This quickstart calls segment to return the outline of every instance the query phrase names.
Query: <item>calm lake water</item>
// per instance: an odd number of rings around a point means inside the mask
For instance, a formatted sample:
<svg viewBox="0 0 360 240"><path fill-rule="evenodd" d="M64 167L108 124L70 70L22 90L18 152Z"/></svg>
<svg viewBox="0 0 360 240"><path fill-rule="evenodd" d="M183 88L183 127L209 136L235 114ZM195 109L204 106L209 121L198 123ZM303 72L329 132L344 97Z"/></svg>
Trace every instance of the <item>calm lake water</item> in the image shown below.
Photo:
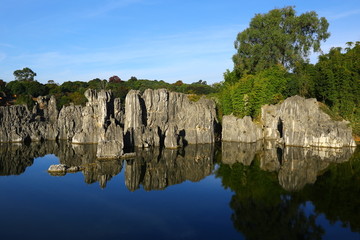
<svg viewBox="0 0 360 240"><path fill-rule="evenodd" d="M278 148L270 143L262 144L244 144L224 143L220 146L208 145L188 146L184 149L170 150L149 149L137 152L137 156L132 159L107 161L96 160L96 145L72 145L65 143L46 142L27 145L15 144L0 144L0 227L1 239L360 239L360 149L330 149ZM52 176L47 171L50 165L63 163L69 166L84 166L82 171L61 176Z"/></svg>

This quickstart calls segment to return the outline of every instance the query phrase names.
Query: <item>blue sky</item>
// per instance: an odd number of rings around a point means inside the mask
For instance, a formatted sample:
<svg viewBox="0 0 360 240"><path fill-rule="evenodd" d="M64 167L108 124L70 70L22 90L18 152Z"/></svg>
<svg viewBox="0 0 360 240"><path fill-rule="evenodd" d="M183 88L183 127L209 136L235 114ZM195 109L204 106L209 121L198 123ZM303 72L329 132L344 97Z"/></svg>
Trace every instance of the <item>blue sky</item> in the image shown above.
<svg viewBox="0 0 360 240"><path fill-rule="evenodd" d="M265 13L272 9L291 5L295 6L298 14L309 11L316 11L320 17L326 17L330 24L331 37L321 46L325 53L333 46L342 46L349 41L360 41L360 0L273 0L254 0L250 1L234 0L116 0L0 0L0 78L8 82L14 79L13 72L18 69L29 67L38 74L36 78L39 82L46 83L49 79L59 83L66 81L88 81L95 78L107 79L116 74L125 81L132 76L140 78L163 80L171 83L180 80L190 84L201 79L209 83L220 82L226 69L232 69L233 65L231 58L235 51L233 44L237 34L247 27L252 17L257 13ZM316 61L316 57L312 56L312 62Z"/></svg>

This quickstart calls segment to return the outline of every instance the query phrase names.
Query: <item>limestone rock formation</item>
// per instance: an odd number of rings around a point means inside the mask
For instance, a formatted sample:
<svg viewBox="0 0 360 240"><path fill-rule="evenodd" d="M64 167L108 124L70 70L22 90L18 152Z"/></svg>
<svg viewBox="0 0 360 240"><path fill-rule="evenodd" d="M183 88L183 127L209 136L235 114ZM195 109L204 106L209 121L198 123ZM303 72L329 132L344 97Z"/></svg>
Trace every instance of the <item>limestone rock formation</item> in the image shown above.
<svg viewBox="0 0 360 240"><path fill-rule="evenodd" d="M280 104L274 105L266 105L261 108L261 126L252 122L249 116L242 119L231 116L223 116L223 124L222 141L249 142L255 142L262 139L267 140L273 140L286 146L317 147L331 147L335 148L346 147L355 147L356 145L352 135L352 130L348 125L349 123L345 121L337 121L333 120L325 113L320 109L319 104L315 99L308 99L298 96L294 96L287 99Z"/></svg>
<svg viewBox="0 0 360 240"><path fill-rule="evenodd" d="M72 140L73 143L97 143L102 140L101 137L105 136L105 132L107 125L107 121L110 117L109 111L113 110L113 97L111 93L103 90L98 93L96 90L89 89L85 92L85 96L88 101L85 107L83 107L81 116L82 120L82 126L80 127L80 131L76 132L73 137Z"/></svg>
<svg viewBox="0 0 360 240"><path fill-rule="evenodd" d="M52 140L57 139L58 133L56 122L57 114L55 98L49 98L39 97L38 101L31 113L25 105L20 105L0 107L0 142L23 142L28 140L35 141L39 141L47 139Z"/></svg>
<svg viewBox="0 0 360 240"><path fill-rule="evenodd" d="M165 89L154 90L148 89L141 96L139 91L130 91L127 96L125 102L125 118L124 131L126 135L130 136L130 139L136 147L159 146L164 146L168 148L175 148L185 144L192 144L213 143L215 140L215 126L217 123L215 107L215 103L208 99L203 98L196 102L191 102L185 94L170 92Z"/></svg>
<svg viewBox="0 0 360 240"><path fill-rule="evenodd" d="M59 127L59 139L64 140L71 140L75 134L76 132L80 132L81 130L83 118L82 120L82 111L83 107L79 105L75 106L74 104L70 104L69 106L63 106L59 114L57 124Z"/></svg>
<svg viewBox="0 0 360 240"><path fill-rule="evenodd" d="M0 142L23 142L29 138L29 133L27 127L29 125L31 118L31 114L26 106L7 106L5 107L0 107Z"/></svg>
<svg viewBox="0 0 360 240"><path fill-rule="evenodd" d="M350 127L348 127L348 122L344 121L334 121L325 113L320 109L316 99L306 99L299 96L294 96L285 100L283 103L275 105L267 105L262 107L262 120L264 127L264 139L273 139L283 143L287 146L316 147L339 147L356 146L352 136L352 131Z"/></svg>
<svg viewBox="0 0 360 240"><path fill-rule="evenodd" d="M262 127L258 124L256 124L252 121L251 117L247 116L241 119L236 117L232 115L227 115L223 117L222 141L227 141L238 142L251 143L256 142L263 139Z"/></svg>
<svg viewBox="0 0 360 240"><path fill-rule="evenodd" d="M111 159L112 158L118 158L122 156L123 154L124 143L123 140L123 131L121 127L115 123L115 119L112 118L109 127L106 129L105 136L101 137L101 139L103 139L98 142L97 151L97 155L95 155L99 158Z"/></svg>

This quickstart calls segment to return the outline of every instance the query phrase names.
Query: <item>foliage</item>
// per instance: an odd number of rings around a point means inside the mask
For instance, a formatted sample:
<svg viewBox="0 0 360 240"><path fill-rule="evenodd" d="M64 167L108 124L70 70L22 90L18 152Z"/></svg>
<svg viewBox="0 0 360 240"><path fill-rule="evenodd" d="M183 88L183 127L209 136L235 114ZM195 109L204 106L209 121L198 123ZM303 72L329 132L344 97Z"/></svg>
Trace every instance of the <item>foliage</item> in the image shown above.
<svg viewBox="0 0 360 240"><path fill-rule="evenodd" d="M29 109L33 109L32 108L35 104L31 96L29 95L19 95L16 100L15 104L18 105L26 105Z"/></svg>
<svg viewBox="0 0 360 240"><path fill-rule="evenodd" d="M257 117L260 113L261 106L265 104L274 104L284 99L287 95L287 86L290 79L289 75L286 70L286 69L278 65L268 69L267 69L255 75L246 75L240 79L234 85L226 84L223 88L219 95L222 110L224 114L233 114L239 117L247 116Z"/></svg>
<svg viewBox="0 0 360 240"><path fill-rule="evenodd" d="M301 197L306 201L312 201L315 207L315 212L323 213L330 222L330 223L334 223L338 221L341 221L344 227L350 227L352 231L360 232L360 215L355 213L359 213L360 200L358 196L360 195L360 148L358 147L349 161L342 163L332 164L325 173L319 176L315 184L306 186L301 193Z"/></svg>
<svg viewBox="0 0 360 240"><path fill-rule="evenodd" d="M30 69L31 68L26 67L21 70L15 70L13 74L15 78L15 80L20 81L34 81L34 78L37 74Z"/></svg>
<svg viewBox="0 0 360 240"><path fill-rule="evenodd" d="M318 62L315 66L315 73L312 78L314 83L314 96L320 101L324 103L336 114L352 122L352 126L356 134L360 135L360 98L359 100L360 92L360 41L354 44L349 42L345 52L340 48L332 48L328 54L321 55Z"/></svg>
<svg viewBox="0 0 360 240"><path fill-rule="evenodd" d="M248 239L320 239L324 232L322 228L316 221L316 215L312 214L307 214L301 207L302 199L295 197L283 190L279 184L276 172L269 172L265 171L260 168L260 161L258 155L253 162L248 166L238 163L231 165L221 164L215 173L217 177L221 178L222 183L225 188L230 188L234 193L230 202L230 206L233 211L231 218L236 229L240 232Z"/></svg>
<svg viewBox="0 0 360 240"><path fill-rule="evenodd" d="M11 94L20 95L29 95L33 97L37 97L41 95L45 95L49 92L47 86L40 83L36 81L10 81L6 86L6 87L9 91Z"/></svg>
<svg viewBox="0 0 360 240"><path fill-rule="evenodd" d="M119 83L123 81L120 79L121 78L115 75L109 78L109 83Z"/></svg>
<svg viewBox="0 0 360 240"><path fill-rule="evenodd" d="M281 63L286 69L293 69L298 62L303 62L307 60L310 51L316 52L320 51L320 42L327 39L330 35L327 31L328 27L328 21L324 18L318 18L318 15L313 11L304 13L297 17L294 7L287 7L279 9L274 9L265 14L256 14L250 23L248 28L238 34L237 38L234 44L237 52L233 57L234 65L234 70L239 77L245 74L253 74Z"/></svg>
<svg viewBox="0 0 360 240"><path fill-rule="evenodd" d="M6 89L6 82L1 79L0 80L0 92L4 92Z"/></svg>

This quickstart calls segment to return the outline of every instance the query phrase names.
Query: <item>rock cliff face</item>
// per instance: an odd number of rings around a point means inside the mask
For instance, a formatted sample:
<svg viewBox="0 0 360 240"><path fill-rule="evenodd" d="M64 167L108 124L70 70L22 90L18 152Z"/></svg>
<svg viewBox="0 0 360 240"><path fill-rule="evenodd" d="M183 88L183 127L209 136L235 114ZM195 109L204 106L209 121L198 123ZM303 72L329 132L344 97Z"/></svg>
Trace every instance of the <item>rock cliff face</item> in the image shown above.
<svg viewBox="0 0 360 240"><path fill-rule="evenodd" d="M350 127L348 127L348 122L344 121L334 121L325 113L319 108L319 105L315 99L307 99L297 96L286 99L283 103L276 105L267 105L262 108L262 119L264 126L264 139L273 139L284 142L285 145L291 146L314 147L335 147L356 146L352 136L352 131Z"/></svg>
<svg viewBox="0 0 360 240"><path fill-rule="evenodd" d="M252 122L251 117L247 116L241 119L236 117L232 115L228 115L223 117L223 121L222 138L223 141L238 142L251 143L256 142L263 139L263 135L261 126Z"/></svg>
<svg viewBox="0 0 360 240"><path fill-rule="evenodd" d="M115 99L110 91L103 91L88 90L84 93L88 101L85 106L64 106L59 112L56 108L56 101L54 97L38 97L36 105L31 112L26 106L16 106L0 107L0 142L20 142L65 139L75 144L92 143L97 144L97 158L120 158L124 153L124 149L151 147L177 148L189 144L197 144L214 143L217 123L215 105L214 101L203 98L196 102L191 102L185 94L170 92L164 89L154 90L147 89L142 95L139 91L132 90L127 94L123 108L120 99ZM233 116L223 116L223 122L222 141L227 142L237 142L254 143L262 139L267 140L273 140L277 143L288 146L315 147L339 147L356 146L352 136L351 129L345 121L334 121L319 108L319 104L313 99L305 99L298 96L294 96L277 105L267 105L262 107L262 114L260 123L254 123L249 116L239 119Z"/></svg>
<svg viewBox="0 0 360 240"><path fill-rule="evenodd" d="M47 97L39 97L31 113L26 106L20 105L0 107L0 142L20 142L29 141L53 140L57 138L58 132L56 120L58 116L58 113L56 109L56 101L54 97L49 98Z"/></svg>
<svg viewBox="0 0 360 240"><path fill-rule="evenodd" d="M247 142L248 143L257 141L261 139L270 140L274 140L287 146L316 147L332 147L337 148L341 147L356 146L352 136L352 130L348 126L348 122L344 121L334 121L325 113L319 107L319 103L314 99L306 99L298 96L294 96L285 100L283 103L275 105L266 105L262 107L261 116L261 123L256 124L252 122L249 117L244 117L243 119L239 119L232 116L224 116L223 121L223 128L222 137L223 141Z"/></svg>
<svg viewBox="0 0 360 240"><path fill-rule="evenodd" d="M59 112L56 108L56 101L54 97L38 97L36 105L31 113L25 106L0 107L0 142L23 142L27 140L35 141L60 139L70 141L75 144L92 143L97 143L97 158L117 158L122 156L125 148L160 146L167 148L176 148L188 144L215 143L215 127L217 123L215 107L215 102L203 98L197 102L191 102L185 94L170 92L164 89L158 90L147 90L141 95L139 91L130 91L126 97L124 110L121 105L120 99L115 99L110 91L104 91L86 90L85 95L88 101L85 106L64 106Z"/></svg>
<svg viewBox="0 0 360 240"><path fill-rule="evenodd" d="M155 90L147 89L141 97L139 91L130 91L127 96L125 102L125 114L124 133L130 136L130 140L136 147L161 146L168 148L176 148L185 144L196 144L211 143L215 142L215 127L217 123L215 105L213 101L203 98L196 102L191 102L186 95L180 93L170 92L164 89Z"/></svg>

